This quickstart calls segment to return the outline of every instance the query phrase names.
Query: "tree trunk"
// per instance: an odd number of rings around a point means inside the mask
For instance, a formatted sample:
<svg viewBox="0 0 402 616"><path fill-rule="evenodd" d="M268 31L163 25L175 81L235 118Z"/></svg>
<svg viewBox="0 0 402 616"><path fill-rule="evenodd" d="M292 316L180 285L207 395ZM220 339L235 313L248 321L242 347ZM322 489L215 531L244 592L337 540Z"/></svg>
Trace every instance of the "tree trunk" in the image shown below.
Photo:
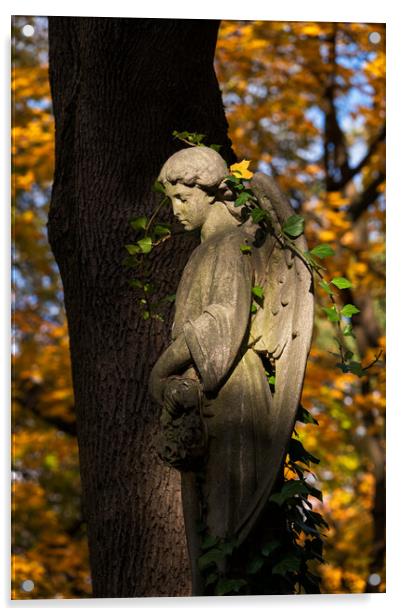
<svg viewBox="0 0 402 616"><path fill-rule="evenodd" d="M181 509L179 475L158 462L153 443L157 430L158 409L150 402L147 389L149 371L169 339L170 321L144 321L128 280L132 275L122 265L126 252L124 246L132 240L129 221L134 215L150 214L155 206L155 196L151 189L162 163L181 145L170 136L175 129L207 134L211 142L223 144L222 155L234 163L218 83L212 66L219 21L53 17L49 19L50 77L56 125L56 167L48 227L49 239L62 276L69 329L83 497L84 516L87 523L94 597L177 596L190 594L190 579ZM153 271L157 272L161 296L175 291L183 267L193 246L192 239L167 242L162 249L150 255Z"/></svg>

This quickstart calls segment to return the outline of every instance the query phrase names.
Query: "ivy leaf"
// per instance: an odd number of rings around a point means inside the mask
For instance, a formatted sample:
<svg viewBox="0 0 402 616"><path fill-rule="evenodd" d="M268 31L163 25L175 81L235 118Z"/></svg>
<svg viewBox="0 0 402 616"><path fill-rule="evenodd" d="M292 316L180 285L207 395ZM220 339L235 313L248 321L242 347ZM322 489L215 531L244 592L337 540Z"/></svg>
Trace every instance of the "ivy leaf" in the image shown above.
<svg viewBox="0 0 402 616"><path fill-rule="evenodd" d="M302 234L304 229L304 219L301 215L294 214L289 217L284 223L282 227L282 231L288 236L292 238L296 238Z"/></svg>
<svg viewBox="0 0 402 616"><path fill-rule="evenodd" d="M251 314L255 314L257 312L258 308L258 307L254 302L251 306L250 310Z"/></svg>
<svg viewBox="0 0 402 616"><path fill-rule="evenodd" d="M136 244L128 244L130 245L125 245L125 247L129 254L132 255L138 254L141 250L139 246Z"/></svg>
<svg viewBox="0 0 402 616"><path fill-rule="evenodd" d="M223 579L218 582L215 588L215 594L220 596L228 594L228 593L237 592L244 586L247 584L247 581L243 579L234 580L226 579L228 580Z"/></svg>
<svg viewBox="0 0 402 616"><path fill-rule="evenodd" d="M336 322L340 321L340 317L337 310L334 305L330 308L323 307L324 312L327 314L327 318L328 318L330 322Z"/></svg>
<svg viewBox="0 0 402 616"><path fill-rule="evenodd" d="M239 192L243 191L245 188L241 180L237 177L233 175L228 175L230 176L226 176L225 181L227 185L231 187L234 191Z"/></svg>
<svg viewBox="0 0 402 616"><path fill-rule="evenodd" d="M156 224L153 230L156 236L162 236L170 234L171 232L170 226L166 224L162 224L158 223L160 224Z"/></svg>
<svg viewBox="0 0 402 616"><path fill-rule="evenodd" d="M304 462L308 467L310 461L316 464L319 464L319 459L314 456L307 451L299 440L291 438L289 446L289 456L291 460L296 462L299 461Z"/></svg>
<svg viewBox="0 0 402 616"><path fill-rule="evenodd" d="M276 380L275 376L269 376L268 381L269 384L271 385L275 385Z"/></svg>
<svg viewBox="0 0 402 616"><path fill-rule="evenodd" d="M165 296L162 300L160 300L168 303L172 303L174 302L176 298L176 294L172 294Z"/></svg>
<svg viewBox="0 0 402 616"><path fill-rule="evenodd" d="M360 311L357 307L352 304L347 304L342 308L341 313L342 315L346 317L350 317L355 314L358 314Z"/></svg>
<svg viewBox="0 0 402 616"><path fill-rule="evenodd" d="M313 255L320 258L323 258L335 255L335 251L334 250L330 245L326 244L320 244L316 246L309 253Z"/></svg>
<svg viewBox="0 0 402 616"><path fill-rule="evenodd" d="M257 207L256 207L252 209L251 213L251 217L254 223L258 223L263 220L267 218L268 216L267 212L261 208Z"/></svg>
<svg viewBox="0 0 402 616"><path fill-rule="evenodd" d="M346 337L347 336L355 337L355 336L353 332L353 326L350 324L346 326L343 331L343 335Z"/></svg>
<svg viewBox="0 0 402 616"><path fill-rule="evenodd" d="M198 559L198 564L201 571L205 569L213 563L217 563L222 561L226 557L222 550L215 548L213 548L200 557Z"/></svg>
<svg viewBox="0 0 402 616"><path fill-rule="evenodd" d="M364 370L360 362L353 361L349 363L349 368L350 372L360 377L364 376L365 374Z"/></svg>
<svg viewBox="0 0 402 616"><path fill-rule="evenodd" d="M328 283L324 280L321 280L319 284L324 290L328 295L333 296L334 294L331 288Z"/></svg>
<svg viewBox="0 0 402 616"><path fill-rule="evenodd" d="M248 192L244 191L239 194L235 201L235 207L239 207L244 205L250 199L250 195Z"/></svg>
<svg viewBox="0 0 402 616"><path fill-rule="evenodd" d="M163 184L160 181L156 180L153 185L153 191L156 192L160 193L165 194L165 188Z"/></svg>
<svg viewBox="0 0 402 616"><path fill-rule="evenodd" d="M221 548L225 555L231 555L236 547L237 547L238 543L236 539L232 539L234 540L228 540L224 542L221 546Z"/></svg>
<svg viewBox="0 0 402 616"><path fill-rule="evenodd" d="M261 569L264 564L264 560L265 559L260 556L256 556L249 564L247 567L247 573L251 574L255 574L256 573Z"/></svg>
<svg viewBox="0 0 402 616"><path fill-rule="evenodd" d="M236 163L230 166L230 171L233 175L246 180L250 179L254 176L252 172L248 170L249 165L251 161L243 159L240 163Z"/></svg>
<svg viewBox="0 0 402 616"><path fill-rule="evenodd" d="M137 231L142 229L145 230L147 225L148 220L146 216L142 216L134 219L130 221L130 224L133 229Z"/></svg>
<svg viewBox="0 0 402 616"><path fill-rule="evenodd" d="M257 286L252 287L251 291L253 295L257 298L262 299L264 298L264 289L260 286L257 285Z"/></svg>
<svg viewBox="0 0 402 616"><path fill-rule="evenodd" d="M215 546L219 543L219 538L211 536L207 536L203 541L201 545L202 549L205 550Z"/></svg>
<svg viewBox="0 0 402 616"><path fill-rule="evenodd" d="M269 500L276 503L281 506L288 500L296 495L309 494L309 488L304 481L300 480L287 480L283 486L280 492L272 494Z"/></svg>
<svg viewBox="0 0 402 616"><path fill-rule="evenodd" d="M312 525L329 529L329 525L328 524L325 520L322 515L316 512L311 511L308 509L304 509L304 513L309 520Z"/></svg>
<svg viewBox="0 0 402 616"><path fill-rule="evenodd" d="M280 541L279 541L275 539L264 544L261 550L262 554L266 557L267 557L277 548L281 545Z"/></svg>
<svg viewBox="0 0 402 616"><path fill-rule="evenodd" d="M345 278L343 277L336 277L332 279L331 283L337 287L339 289L343 289L350 288L353 286L351 282Z"/></svg>
<svg viewBox="0 0 402 616"><path fill-rule="evenodd" d="M146 236L138 241L137 243L140 248L140 249L143 254L147 254L151 252L152 248L152 238L148 236Z"/></svg>
<svg viewBox="0 0 402 616"><path fill-rule="evenodd" d="M285 576L288 572L298 571L300 564L300 557L292 554L289 554L282 559L272 570L272 573L275 574Z"/></svg>
<svg viewBox="0 0 402 616"><path fill-rule="evenodd" d="M299 405L297 416L297 421L307 424L311 423L312 424L319 425L317 420L313 417L311 413L301 405Z"/></svg>
<svg viewBox="0 0 402 616"><path fill-rule="evenodd" d="M208 586L215 583L218 578L218 574L214 572L211 572L207 577L205 581L205 585Z"/></svg>
<svg viewBox="0 0 402 616"><path fill-rule="evenodd" d="M251 246L250 246L246 244L241 244L240 247L241 252L244 253L251 253Z"/></svg>

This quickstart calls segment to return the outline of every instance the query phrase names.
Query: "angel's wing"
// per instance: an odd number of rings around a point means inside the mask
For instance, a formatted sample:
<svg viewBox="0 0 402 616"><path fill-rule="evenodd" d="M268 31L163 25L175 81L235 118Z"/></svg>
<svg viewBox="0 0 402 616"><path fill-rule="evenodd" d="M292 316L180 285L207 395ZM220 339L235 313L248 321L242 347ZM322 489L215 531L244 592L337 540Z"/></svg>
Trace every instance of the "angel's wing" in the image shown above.
<svg viewBox="0 0 402 616"><path fill-rule="evenodd" d="M300 399L306 364L311 342L314 312L313 279L311 271L303 259L289 249L284 249L278 240L268 241L260 248L264 271L260 272L264 289L264 306L256 315L253 326L256 342L253 346L255 350L266 354L275 368L275 393L273 394L272 439L269 449L264 456L267 461L267 472L256 492L252 502L239 524L237 532L240 542L244 540L258 519L270 495L287 448L293 430ZM269 213L273 222L274 231L278 232L286 219L293 215L294 211L274 181L263 173L256 173L251 183L251 187L261 207ZM296 246L302 255L308 248L303 234L294 241Z"/></svg>

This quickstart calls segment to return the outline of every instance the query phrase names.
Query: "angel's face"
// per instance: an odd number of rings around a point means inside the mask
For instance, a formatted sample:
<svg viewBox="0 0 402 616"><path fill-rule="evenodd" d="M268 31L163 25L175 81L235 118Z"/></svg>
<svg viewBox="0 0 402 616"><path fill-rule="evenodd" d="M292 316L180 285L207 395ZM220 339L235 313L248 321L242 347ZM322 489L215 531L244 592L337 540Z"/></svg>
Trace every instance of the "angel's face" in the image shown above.
<svg viewBox="0 0 402 616"><path fill-rule="evenodd" d="M186 230L190 231L202 227L205 223L211 207L212 197L205 192L200 188L196 186L191 187L178 183L174 184L166 183L165 188L166 194L170 199L172 203L174 215L183 225Z"/></svg>

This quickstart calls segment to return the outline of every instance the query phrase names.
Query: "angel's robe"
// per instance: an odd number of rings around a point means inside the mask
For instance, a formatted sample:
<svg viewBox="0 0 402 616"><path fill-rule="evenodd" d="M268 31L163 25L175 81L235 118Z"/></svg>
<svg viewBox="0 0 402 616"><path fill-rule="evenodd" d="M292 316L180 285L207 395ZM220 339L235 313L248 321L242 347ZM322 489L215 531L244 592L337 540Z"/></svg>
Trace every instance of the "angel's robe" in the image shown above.
<svg viewBox="0 0 402 616"><path fill-rule="evenodd" d="M235 227L206 239L192 254L184 270L176 296L176 309L172 334L173 340L183 333L195 368L204 389L204 414L209 436L209 448L206 462L203 499L206 505L206 518L209 533L214 536L231 536L254 495L267 473L267 454L272 437L270 415L272 411L272 397L261 356L252 348L251 331L252 286L259 283L258 250L253 248L252 254L241 250L241 246L247 243L251 246L253 239L242 227Z"/></svg>

